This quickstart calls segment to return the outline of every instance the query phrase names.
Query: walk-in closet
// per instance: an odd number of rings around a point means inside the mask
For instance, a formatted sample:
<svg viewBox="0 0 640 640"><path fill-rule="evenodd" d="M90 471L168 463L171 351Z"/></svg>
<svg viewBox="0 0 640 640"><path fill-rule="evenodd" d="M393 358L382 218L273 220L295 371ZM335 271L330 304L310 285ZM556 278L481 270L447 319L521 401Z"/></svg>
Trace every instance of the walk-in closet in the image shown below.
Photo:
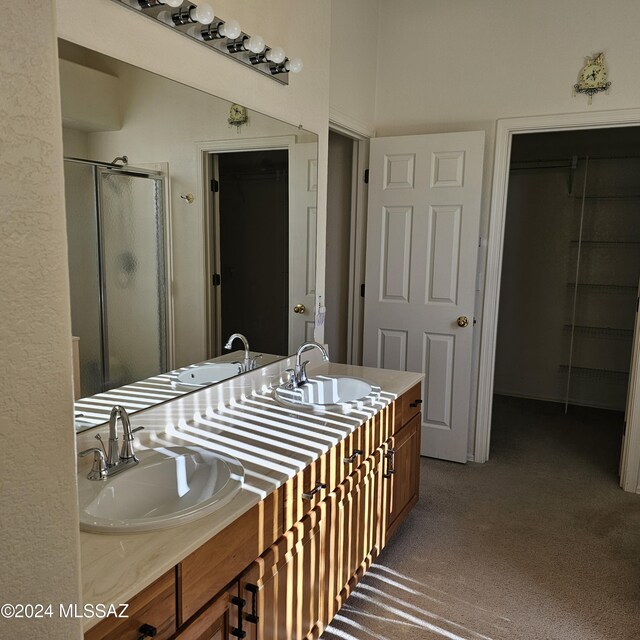
<svg viewBox="0 0 640 640"><path fill-rule="evenodd" d="M512 147L501 285L495 382L496 403L508 396L557 404L545 407L543 413L575 415L581 406L602 410L596 423L611 425L612 436L619 442L623 429L640 273L640 130L636 128L609 129L515 135ZM522 412L536 407L535 403L519 402ZM511 416L516 429L518 419Z"/></svg>

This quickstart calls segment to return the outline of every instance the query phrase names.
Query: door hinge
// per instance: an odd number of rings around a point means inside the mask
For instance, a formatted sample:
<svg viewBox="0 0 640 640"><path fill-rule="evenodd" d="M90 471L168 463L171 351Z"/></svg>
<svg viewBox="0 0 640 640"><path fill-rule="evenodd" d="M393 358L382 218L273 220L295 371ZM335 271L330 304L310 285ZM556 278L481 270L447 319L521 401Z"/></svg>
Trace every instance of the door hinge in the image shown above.
<svg viewBox="0 0 640 640"><path fill-rule="evenodd" d="M367 184L369 183L369 169L365 169L364 172L364 183Z"/></svg>
<svg viewBox="0 0 640 640"><path fill-rule="evenodd" d="M211 179L210 186L211 191L215 193L219 192L219 184L218 180L214 179Z"/></svg>
<svg viewBox="0 0 640 640"><path fill-rule="evenodd" d="M365 283L362 283L360 286L360 296L364 298L365 296Z"/></svg>
<svg viewBox="0 0 640 640"><path fill-rule="evenodd" d="M221 284L221 275L217 273L213 274L211 278L212 282L212 286L220 286Z"/></svg>

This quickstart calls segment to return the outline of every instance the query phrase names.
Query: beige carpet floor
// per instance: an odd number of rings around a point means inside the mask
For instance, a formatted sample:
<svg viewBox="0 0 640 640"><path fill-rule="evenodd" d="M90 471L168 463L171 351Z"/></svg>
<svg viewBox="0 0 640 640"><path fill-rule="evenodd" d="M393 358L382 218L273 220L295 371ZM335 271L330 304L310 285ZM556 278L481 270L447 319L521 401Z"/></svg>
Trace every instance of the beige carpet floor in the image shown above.
<svg viewBox="0 0 640 640"><path fill-rule="evenodd" d="M463 465L422 458L421 500L324 634L321 640L431 640L640 640L640 497L618 489L617 471L621 436L621 414L573 407L566 418L560 405L497 396L495 403L491 461L484 465Z"/></svg>

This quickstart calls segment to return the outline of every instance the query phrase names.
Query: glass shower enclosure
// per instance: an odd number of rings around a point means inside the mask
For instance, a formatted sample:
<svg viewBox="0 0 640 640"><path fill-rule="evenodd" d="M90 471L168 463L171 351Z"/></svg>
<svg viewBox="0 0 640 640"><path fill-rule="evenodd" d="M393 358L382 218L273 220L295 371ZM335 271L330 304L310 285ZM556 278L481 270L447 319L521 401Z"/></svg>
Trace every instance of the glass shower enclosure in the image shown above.
<svg viewBox="0 0 640 640"><path fill-rule="evenodd" d="M72 324L73 335L79 337L81 392L83 398L167 371L169 365L167 228L165 214L165 177L161 172L65 157L65 187Z"/></svg>

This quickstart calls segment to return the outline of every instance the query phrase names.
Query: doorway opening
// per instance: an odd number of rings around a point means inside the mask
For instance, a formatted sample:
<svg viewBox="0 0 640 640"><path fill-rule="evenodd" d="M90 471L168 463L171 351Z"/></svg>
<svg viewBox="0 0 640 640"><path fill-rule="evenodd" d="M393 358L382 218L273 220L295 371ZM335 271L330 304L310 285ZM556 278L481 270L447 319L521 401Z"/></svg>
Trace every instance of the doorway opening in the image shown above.
<svg viewBox="0 0 640 640"><path fill-rule="evenodd" d="M536 438L539 443L579 448L592 462L604 462L615 479L622 443L633 351L640 266L640 220L636 214L640 198L640 127L515 134L512 141L508 181L495 358L492 437L505 438L509 430L522 429L522 438Z"/></svg>
<svg viewBox="0 0 640 640"><path fill-rule="evenodd" d="M288 354L289 248L289 155L286 149L236 151L208 154L207 170L211 191L207 245L207 281L211 291L208 297L209 339L209 358L221 355L223 342L233 333L239 332L249 337L252 350L273 354Z"/></svg>

